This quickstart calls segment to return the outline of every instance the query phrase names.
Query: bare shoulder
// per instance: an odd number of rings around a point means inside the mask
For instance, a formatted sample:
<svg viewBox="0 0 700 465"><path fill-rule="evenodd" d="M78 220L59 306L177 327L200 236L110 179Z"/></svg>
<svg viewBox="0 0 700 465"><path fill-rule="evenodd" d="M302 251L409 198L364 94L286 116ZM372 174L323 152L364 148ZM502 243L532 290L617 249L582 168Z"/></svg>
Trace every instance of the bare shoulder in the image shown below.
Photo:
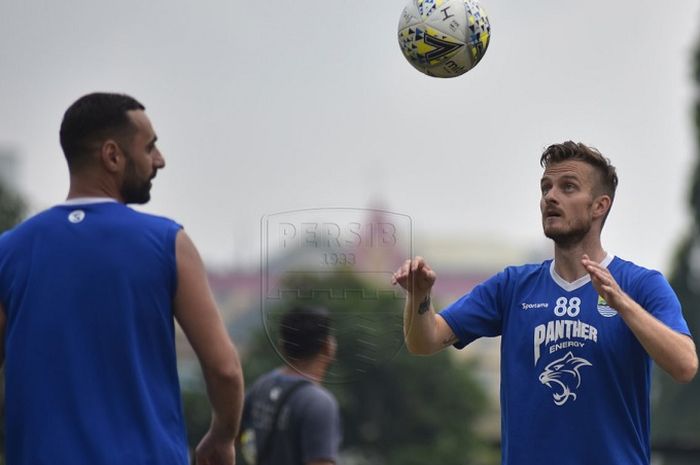
<svg viewBox="0 0 700 465"><path fill-rule="evenodd" d="M204 264L193 242L184 230L179 230L176 239L177 282L177 289L175 294L174 305L175 316L187 334L190 326L199 326L205 323L212 324L219 324L220 316L209 285Z"/></svg>
<svg viewBox="0 0 700 465"><path fill-rule="evenodd" d="M201 263L201 258L197 249L194 243L184 229L180 229L176 236L176 257L178 262L178 266L183 262L183 264L187 264L193 261Z"/></svg>

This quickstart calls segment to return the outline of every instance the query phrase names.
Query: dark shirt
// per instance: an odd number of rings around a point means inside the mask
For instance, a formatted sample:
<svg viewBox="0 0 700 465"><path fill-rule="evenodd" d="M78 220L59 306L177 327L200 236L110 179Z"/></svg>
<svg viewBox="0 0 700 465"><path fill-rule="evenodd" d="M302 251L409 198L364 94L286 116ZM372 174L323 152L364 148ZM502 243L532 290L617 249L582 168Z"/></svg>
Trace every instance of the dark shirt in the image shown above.
<svg viewBox="0 0 700 465"><path fill-rule="evenodd" d="M330 392L317 384L308 382L295 390L284 404L278 417L277 428L268 444L271 448L261 465L273 464L278 465L300 465L316 460L324 460L338 462L338 450L342 437L339 412L337 402ZM279 368L262 376L251 386L246 395L245 404L242 421L242 439L244 456L248 457L245 449L249 449L253 440L258 457L271 428L278 402L284 391L303 378L298 375L285 374ZM254 430L254 438L249 434Z"/></svg>

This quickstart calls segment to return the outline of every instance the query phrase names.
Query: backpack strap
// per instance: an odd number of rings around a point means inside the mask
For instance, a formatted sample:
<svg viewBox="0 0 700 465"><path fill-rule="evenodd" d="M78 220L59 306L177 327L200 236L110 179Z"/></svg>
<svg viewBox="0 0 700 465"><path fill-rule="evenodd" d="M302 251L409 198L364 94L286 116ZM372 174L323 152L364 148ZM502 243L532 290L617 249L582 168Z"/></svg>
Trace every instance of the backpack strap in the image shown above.
<svg viewBox="0 0 700 465"><path fill-rule="evenodd" d="M277 405L270 430L266 436L262 446L258 453L256 462L258 465L262 465L264 461L271 451L272 439L277 430L277 425L282 409L294 393L303 386L311 383L308 379L300 379L293 383L284 390L277 401Z"/></svg>

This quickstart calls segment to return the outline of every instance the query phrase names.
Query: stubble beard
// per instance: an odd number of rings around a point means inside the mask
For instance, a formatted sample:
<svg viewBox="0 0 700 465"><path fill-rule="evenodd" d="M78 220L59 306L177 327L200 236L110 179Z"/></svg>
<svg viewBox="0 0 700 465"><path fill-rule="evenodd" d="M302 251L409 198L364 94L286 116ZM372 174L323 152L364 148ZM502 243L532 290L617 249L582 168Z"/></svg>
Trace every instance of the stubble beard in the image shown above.
<svg viewBox="0 0 700 465"><path fill-rule="evenodd" d="M545 236L550 239L559 247L563 249L569 249L581 242L591 230L591 223L587 224L580 224L572 226L567 230L547 231L547 228L543 227Z"/></svg>
<svg viewBox="0 0 700 465"><path fill-rule="evenodd" d="M139 180L136 170L135 164L129 153L125 152L127 156L127 164L125 170L125 175L121 187L120 192L125 204L146 204L150 199L150 178L145 181Z"/></svg>

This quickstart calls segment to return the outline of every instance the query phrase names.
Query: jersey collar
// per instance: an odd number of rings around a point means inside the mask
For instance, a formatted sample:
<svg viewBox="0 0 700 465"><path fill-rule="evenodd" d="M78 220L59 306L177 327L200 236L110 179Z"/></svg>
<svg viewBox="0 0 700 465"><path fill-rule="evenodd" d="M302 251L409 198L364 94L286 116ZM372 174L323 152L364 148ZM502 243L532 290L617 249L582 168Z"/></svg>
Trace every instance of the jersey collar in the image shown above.
<svg viewBox="0 0 700 465"><path fill-rule="evenodd" d="M555 283L567 292L571 292L581 287L590 282L590 275L587 274L572 282L568 282L558 275L555 270L555 262L553 259L550 264L550 274ZM615 257L607 252L605 258L599 263L606 269Z"/></svg>
<svg viewBox="0 0 700 465"><path fill-rule="evenodd" d="M68 199L56 205L58 206L67 206L80 205L100 203L117 202L117 200L113 198L107 197L78 197L74 198Z"/></svg>

